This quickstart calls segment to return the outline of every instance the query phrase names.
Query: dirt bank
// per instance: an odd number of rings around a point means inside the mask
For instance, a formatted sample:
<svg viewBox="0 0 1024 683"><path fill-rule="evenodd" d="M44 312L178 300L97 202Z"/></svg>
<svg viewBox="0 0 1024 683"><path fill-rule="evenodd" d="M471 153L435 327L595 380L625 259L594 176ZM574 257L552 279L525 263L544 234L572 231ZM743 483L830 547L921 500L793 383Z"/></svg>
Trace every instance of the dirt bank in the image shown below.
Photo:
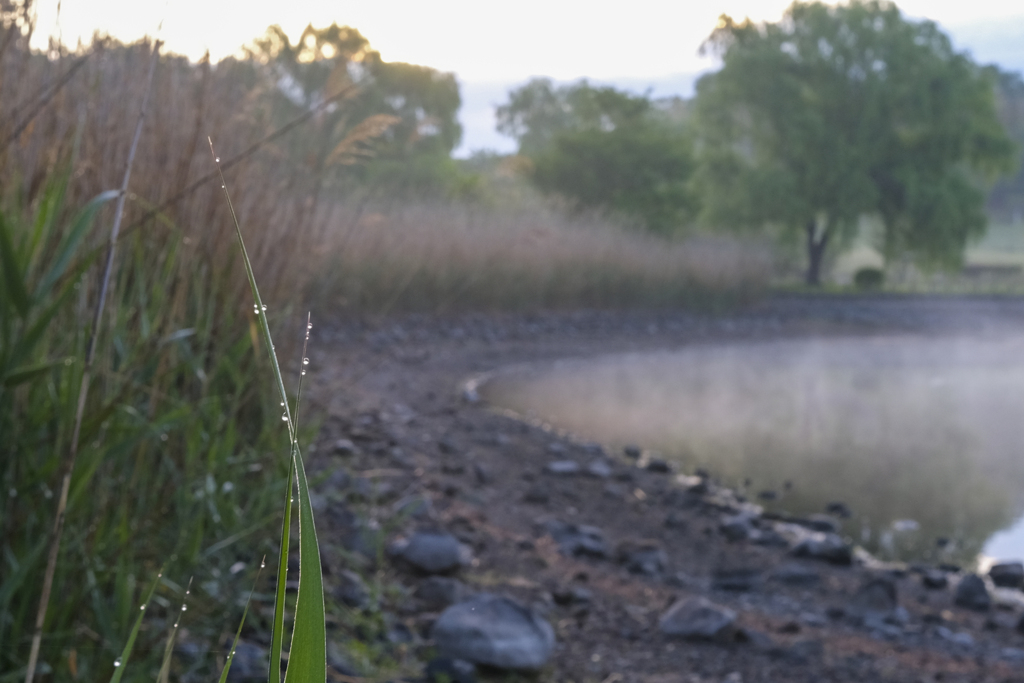
<svg viewBox="0 0 1024 683"><path fill-rule="evenodd" d="M985 610L955 605L956 589L965 573L930 567L881 566L852 551L820 552L807 543L830 544L826 520L784 523L762 517L750 504L708 480L674 471L505 416L463 394L466 380L514 364L618 352L676 348L688 344L817 335L967 331L978 333L1024 327L1024 301L1003 298L825 297L784 296L723 317L667 312L633 313L583 312L534 315L473 315L445 318L411 316L380 321L322 321L315 325L311 355L311 399L327 416L309 465L321 475L318 524L332 595L328 612L368 609L346 567L373 576L373 547L423 528L443 529L457 537L473 555L446 585L461 596L480 590L509 596L539 612L554 628L557 642L540 680L685 682L710 681L1024 681L1024 636L1017 627L1024 607L1021 591L992 591L992 606ZM375 574L396 588L379 604L389 629L385 645L410 666L431 656L431 626L448 600L425 595L425 576L402 563L385 559ZM671 635L662 617L671 606L694 596L706 597L730 622L704 640ZM363 673L351 659L336 655L336 680ZM577 541L583 527L599 547ZM341 644L348 636L343 626L330 635ZM484 670L481 679L506 675Z"/></svg>

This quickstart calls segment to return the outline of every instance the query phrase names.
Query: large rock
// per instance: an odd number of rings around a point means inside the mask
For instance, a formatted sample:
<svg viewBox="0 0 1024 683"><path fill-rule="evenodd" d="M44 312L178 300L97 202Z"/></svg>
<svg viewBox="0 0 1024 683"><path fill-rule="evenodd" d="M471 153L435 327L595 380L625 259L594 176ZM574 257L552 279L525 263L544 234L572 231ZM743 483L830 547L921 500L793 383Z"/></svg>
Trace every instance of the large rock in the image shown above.
<svg viewBox="0 0 1024 683"><path fill-rule="evenodd" d="M720 638L728 634L736 618L736 613L732 610L715 604L703 597L691 597L674 604L659 620L659 630L666 635L694 639L713 639Z"/></svg>
<svg viewBox="0 0 1024 683"><path fill-rule="evenodd" d="M964 576L956 587L954 599L956 605L980 611L987 610L991 604L991 599L984 581L981 577L972 573Z"/></svg>
<svg viewBox="0 0 1024 683"><path fill-rule="evenodd" d="M468 548L464 546L453 536L446 531L417 531L409 540L401 540L393 544L390 549L392 555L420 571L429 574L439 574L453 572L471 560L471 554Z"/></svg>
<svg viewBox="0 0 1024 683"><path fill-rule="evenodd" d="M989 576L997 587L1014 588L1021 588L1024 583L1024 564L1017 562L1005 562L993 565L989 572Z"/></svg>
<svg viewBox="0 0 1024 683"><path fill-rule="evenodd" d="M597 527L586 525L579 525L555 520L551 520L544 525L546 531L553 538L562 554L570 556L586 556L603 559L609 556L609 550L603 532Z"/></svg>
<svg viewBox="0 0 1024 683"><path fill-rule="evenodd" d="M536 670L542 667L551 656L555 643L554 632L550 624L534 612L509 599L489 594L481 594L470 600L457 604L445 610L434 624L431 635L440 656L506 669Z"/></svg>

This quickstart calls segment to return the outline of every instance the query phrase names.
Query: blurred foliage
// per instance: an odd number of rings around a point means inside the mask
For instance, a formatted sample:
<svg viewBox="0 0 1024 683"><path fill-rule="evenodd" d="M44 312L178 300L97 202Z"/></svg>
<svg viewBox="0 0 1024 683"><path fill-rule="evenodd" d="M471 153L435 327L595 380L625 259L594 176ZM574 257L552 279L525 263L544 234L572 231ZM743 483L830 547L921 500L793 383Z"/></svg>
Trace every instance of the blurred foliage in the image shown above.
<svg viewBox="0 0 1024 683"><path fill-rule="evenodd" d="M1016 147L1015 164L1016 171L1009 177L999 180L993 188L988 200L988 207L990 214L1006 222L1020 223L1024 215L1024 80L1019 72L998 71L996 83L996 99L999 118Z"/></svg>
<svg viewBox="0 0 1024 683"><path fill-rule="evenodd" d="M608 87L593 87L585 80L557 88L549 79L535 79L509 93L509 102L497 108L498 130L518 140L520 153L532 160L529 177L542 192L564 196L575 209L598 209L624 215L643 224L649 230L663 234L677 233L696 214L697 198L688 185L695 165L691 140L683 125L685 108L675 99L660 107L647 96L637 96Z"/></svg>
<svg viewBox="0 0 1024 683"><path fill-rule="evenodd" d="M842 246L852 238L861 215L879 215L885 224L880 249L887 258L907 254L924 265L959 266L966 241L985 232L984 192L978 181L979 175L1007 170L1012 150L996 114L993 92L994 71L976 66L966 54L957 53L935 23L906 21L892 2L874 1L835 6L795 2L778 23L737 22L725 15L702 49L723 59L723 69L699 80L696 107L701 167L699 178L706 222L759 227L769 223L804 235L808 260L807 283L819 284L824 253L830 243Z"/></svg>
<svg viewBox="0 0 1024 683"><path fill-rule="evenodd" d="M570 198L580 207L599 207L627 216L638 217L649 230L663 234L678 232L696 213L697 199L688 182L695 166L690 139L672 128L654 121L642 120L633 125L619 126L609 131L586 130L563 133L557 136L550 147L536 157L532 178L540 189Z"/></svg>
<svg viewBox="0 0 1024 683"><path fill-rule="evenodd" d="M385 62L358 30L333 24L320 30L308 25L294 45L280 27L274 26L248 50L251 60L273 70L277 76L277 95L274 110L279 123L335 97L339 102L329 104L303 136L292 139L293 155L304 160L314 171L344 188L365 187L388 193L407 192L416 195L443 196L450 193L458 194L465 179L451 163L450 153L460 141L462 130L456 116L461 102L455 75L423 66L394 62Z"/></svg>
<svg viewBox="0 0 1024 683"><path fill-rule="evenodd" d="M271 526L284 477L286 458L270 455L281 446L278 412L255 371L248 324L224 298L228 288L203 276L210 266L201 258L188 258L179 237L136 232L122 243L122 258L114 276L85 414L55 581L58 598L50 603L40 658L59 680L108 678L138 610L139 590L165 564L166 577L141 635L138 674L151 679L160 657L156 645L175 616L183 592L173 581L194 574L205 598L192 606L192 633L215 642L236 597L250 588L228 572L237 560L251 565L273 545L247 535ZM68 451L86 344L92 324L90 300L97 289L96 249L102 196L74 215L64 203L70 172L65 170L49 180L32 207L6 206L0 212L0 424L5 454L0 464L0 558L0 669L10 672L23 667L40 592L38 577L42 575L64 460ZM210 287L188 286L204 280Z"/></svg>

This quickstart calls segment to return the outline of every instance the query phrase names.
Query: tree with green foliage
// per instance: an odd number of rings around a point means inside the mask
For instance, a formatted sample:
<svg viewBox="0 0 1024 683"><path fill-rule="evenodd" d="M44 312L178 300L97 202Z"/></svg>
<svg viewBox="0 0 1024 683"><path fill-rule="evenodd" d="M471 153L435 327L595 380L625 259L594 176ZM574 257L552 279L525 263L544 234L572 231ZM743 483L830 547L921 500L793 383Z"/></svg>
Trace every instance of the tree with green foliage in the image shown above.
<svg viewBox="0 0 1024 683"><path fill-rule="evenodd" d="M647 96L637 96L608 87L593 87L585 80L556 88L549 79L535 79L509 93L509 101L497 109L498 130L518 140L520 152L532 160L531 180L542 192L560 195L580 209L600 209L639 219L648 229L665 235L676 231L696 214L696 199L688 184L694 165L691 140L674 118L663 114Z"/></svg>
<svg viewBox="0 0 1024 683"><path fill-rule="evenodd" d="M830 244L846 244L854 234L860 217L879 216L885 229L879 246L887 259L904 254L929 267L959 265L967 239L980 236L985 229L984 198L978 175L1007 169L1012 148L995 113L992 71L975 65L967 55L955 51L948 39L932 21L908 22L892 2L875 0L838 5L794 2L778 23L737 22L725 15L702 49L723 59L722 69L698 81L696 108L704 220L721 225L778 226L790 233L801 232L807 248L807 284L820 285L823 259Z"/></svg>
<svg viewBox="0 0 1024 683"><path fill-rule="evenodd" d="M253 56L277 72L284 107L293 115L295 109L306 109L346 91L344 106L331 108L318 118L321 136L310 138L302 156L323 170L343 168L360 181L410 193L430 192L450 181L457 171L449 156L461 139L462 130L456 115L462 102L454 75L419 65L384 61L357 29L334 25L319 30L309 25L294 45L280 27L273 25L251 50ZM371 159L353 169L353 161Z"/></svg>

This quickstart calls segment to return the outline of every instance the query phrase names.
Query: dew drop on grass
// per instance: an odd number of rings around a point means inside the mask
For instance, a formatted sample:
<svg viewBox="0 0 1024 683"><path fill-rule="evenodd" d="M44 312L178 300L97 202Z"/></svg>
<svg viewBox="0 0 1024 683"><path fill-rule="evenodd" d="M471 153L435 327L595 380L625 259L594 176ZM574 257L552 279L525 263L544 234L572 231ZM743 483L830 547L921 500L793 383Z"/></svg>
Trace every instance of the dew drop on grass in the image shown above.
<svg viewBox="0 0 1024 683"><path fill-rule="evenodd" d="M220 159L219 157L215 157L215 163L220 163Z"/></svg>
<svg viewBox="0 0 1024 683"><path fill-rule="evenodd" d="M282 421L288 422L288 418L287 414L283 414L282 417Z"/></svg>
<svg viewBox="0 0 1024 683"><path fill-rule="evenodd" d="M301 373L301 375L305 376L306 372L304 369Z"/></svg>
<svg viewBox="0 0 1024 683"><path fill-rule="evenodd" d="M146 605L144 604L140 606L140 611L144 611L146 609Z"/></svg>
<svg viewBox="0 0 1024 683"><path fill-rule="evenodd" d="M261 307L263 311L265 311L267 310L267 306L266 305L262 305L262 307Z"/></svg>
<svg viewBox="0 0 1024 683"><path fill-rule="evenodd" d="M121 665L121 659L119 658L114 661L114 667L120 667Z"/></svg>
<svg viewBox="0 0 1024 683"><path fill-rule="evenodd" d="M308 358L304 358L303 361L303 365L307 365L309 364L309 360Z"/></svg>
<svg viewBox="0 0 1024 683"><path fill-rule="evenodd" d="M307 330L311 330L312 329L312 325L313 324L309 323L307 325Z"/></svg>
<svg viewBox="0 0 1024 683"><path fill-rule="evenodd" d="M187 611L187 605L182 604L181 610L182 612Z"/></svg>

